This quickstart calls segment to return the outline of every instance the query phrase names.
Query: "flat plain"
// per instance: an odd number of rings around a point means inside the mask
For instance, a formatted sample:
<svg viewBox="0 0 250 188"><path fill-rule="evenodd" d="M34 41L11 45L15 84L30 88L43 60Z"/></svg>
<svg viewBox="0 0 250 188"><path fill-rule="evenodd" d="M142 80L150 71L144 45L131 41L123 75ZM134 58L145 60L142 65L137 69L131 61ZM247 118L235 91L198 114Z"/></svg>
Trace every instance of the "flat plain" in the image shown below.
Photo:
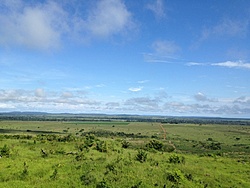
<svg viewBox="0 0 250 188"><path fill-rule="evenodd" d="M155 187L250 187L250 126L229 124L231 125L219 124L146 122L129 121L31 121L1 120L0 125L0 150L1 154L0 165L0 187L42 187Z"/></svg>

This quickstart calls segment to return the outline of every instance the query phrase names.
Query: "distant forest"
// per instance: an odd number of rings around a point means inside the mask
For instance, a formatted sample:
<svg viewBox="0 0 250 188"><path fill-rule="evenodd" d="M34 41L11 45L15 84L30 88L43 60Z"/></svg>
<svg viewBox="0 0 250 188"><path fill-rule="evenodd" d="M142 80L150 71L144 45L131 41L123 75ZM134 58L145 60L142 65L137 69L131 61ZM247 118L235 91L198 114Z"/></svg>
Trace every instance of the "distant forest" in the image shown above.
<svg viewBox="0 0 250 188"><path fill-rule="evenodd" d="M198 124L213 124L236 125L243 125L250 126L250 119L246 118L231 118L209 117L189 117L167 116L157 116L135 115L130 115L124 114L120 115L96 114L82 114L60 113L55 113L33 112L10 112L6 113L0 113L0 121L7 120L30 121L114 121L137 122L157 122L173 124L185 123Z"/></svg>

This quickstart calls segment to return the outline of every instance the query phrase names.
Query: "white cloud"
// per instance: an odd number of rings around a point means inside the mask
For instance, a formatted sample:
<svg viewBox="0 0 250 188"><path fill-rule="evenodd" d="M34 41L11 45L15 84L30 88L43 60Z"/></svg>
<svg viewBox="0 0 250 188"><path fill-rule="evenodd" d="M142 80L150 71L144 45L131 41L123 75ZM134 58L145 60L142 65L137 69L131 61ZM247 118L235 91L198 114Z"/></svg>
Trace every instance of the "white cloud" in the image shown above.
<svg viewBox="0 0 250 188"><path fill-rule="evenodd" d="M132 22L131 18L131 14L127 9L124 3L120 0L102 0L97 3L96 7L92 10L88 17L87 21L87 25L88 29L93 35L102 37L106 37L115 34L119 33L128 28L129 28Z"/></svg>
<svg viewBox="0 0 250 188"><path fill-rule="evenodd" d="M202 66L207 64L195 62L190 62L185 65L190 66Z"/></svg>
<svg viewBox="0 0 250 188"><path fill-rule="evenodd" d="M79 94L77 90L63 91L46 91L46 97L42 97L45 95L44 90L39 88L35 90L0 90L0 111L36 111L59 112L69 112L76 113L80 112L113 113L127 113L150 114L175 115L199 115L208 116L245 117L249 117L250 113L250 96L243 96L236 98L220 98L214 102L203 94L199 92L196 96L198 102L211 102L208 104L200 104L193 101L174 100L167 95L165 91L158 93L151 97L147 96L129 98L124 101L101 101L97 99L90 98L86 95Z"/></svg>
<svg viewBox="0 0 250 188"><path fill-rule="evenodd" d="M90 6L81 6L79 2L75 1L68 2L66 1L49 1L49 0L41 2L35 1L13 0L11 1L5 0L0 2L1 11L0 14L0 38L0 46L9 47L15 46L39 50L43 50L47 51L53 49L58 49L62 47L65 41L69 42L72 38L76 41L84 41L84 42L97 37L107 37L124 33L133 28L135 24L132 19L132 15L128 10L122 0L103 0L97 1Z"/></svg>
<svg viewBox="0 0 250 188"><path fill-rule="evenodd" d="M148 4L146 8L152 11L156 17L157 18L162 18L166 16L164 6L164 1L162 0L157 0L155 1L153 2L155 3Z"/></svg>
<svg viewBox="0 0 250 188"><path fill-rule="evenodd" d="M15 106L11 104L1 103L0 104L0 109L4 109L9 110L15 109Z"/></svg>
<svg viewBox="0 0 250 188"><path fill-rule="evenodd" d="M209 98L204 94L200 92L198 92L198 93L194 95L194 97L197 101L204 102L216 102L217 100Z"/></svg>
<svg viewBox="0 0 250 188"><path fill-rule="evenodd" d="M242 97L239 97L233 101L233 103L246 106L250 106L250 97L244 96L240 96Z"/></svg>
<svg viewBox="0 0 250 188"><path fill-rule="evenodd" d="M30 111L34 110L38 111L59 112L72 112L88 110L92 111L93 110L100 108L101 102L99 101L87 98L85 95L83 96L76 91L75 93L66 91L58 92L47 92L45 93L43 89L39 88L34 90L0 90L0 110L9 110Z"/></svg>
<svg viewBox="0 0 250 188"><path fill-rule="evenodd" d="M0 27L0 44L7 46L11 45L24 46L30 48L46 50L60 47L62 33L64 33L66 28L65 29L66 14L64 10L57 4L53 2L48 2L44 4L39 4L39 3L35 5L27 4L23 1L11 1L13 2L17 2L17 6L15 3L6 3L7 1L1 3L5 10L0 13L0 24L5 27Z"/></svg>
<svg viewBox="0 0 250 188"><path fill-rule="evenodd" d="M219 66L231 68L239 68L250 69L250 63L244 63L241 61L225 61L227 62L212 63L211 65L215 66Z"/></svg>
<svg viewBox="0 0 250 188"><path fill-rule="evenodd" d="M35 96L39 98L42 98L46 96L45 91L41 88L39 88L35 90Z"/></svg>
<svg viewBox="0 0 250 188"><path fill-rule="evenodd" d="M128 89L129 91L136 92L140 91L144 88L142 87L132 87Z"/></svg>
<svg viewBox="0 0 250 188"><path fill-rule="evenodd" d="M246 63L240 60L236 61L229 61L214 63L204 63L194 62L190 62L185 65L189 66L217 66L231 68L235 68L250 69L250 63Z"/></svg>
<svg viewBox="0 0 250 188"><path fill-rule="evenodd" d="M141 80L136 83L143 84L149 82L149 80Z"/></svg>

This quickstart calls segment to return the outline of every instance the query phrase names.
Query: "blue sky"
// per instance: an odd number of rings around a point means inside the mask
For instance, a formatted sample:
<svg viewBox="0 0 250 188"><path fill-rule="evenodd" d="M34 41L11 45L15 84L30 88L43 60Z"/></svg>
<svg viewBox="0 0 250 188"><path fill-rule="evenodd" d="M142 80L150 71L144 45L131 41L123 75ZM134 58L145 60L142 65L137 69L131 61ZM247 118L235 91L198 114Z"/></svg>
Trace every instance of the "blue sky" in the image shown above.
<svg viewBox="0 0 250 188"><path fill-rule="evenodd" d="M246 0L208 0L200 1L192 0L188 1L184 0L76 0L1 0L0 6L0 112L17 111L32 111L86 113L131 114L197 116L244 117L250 117L250 1Z"/></svg>

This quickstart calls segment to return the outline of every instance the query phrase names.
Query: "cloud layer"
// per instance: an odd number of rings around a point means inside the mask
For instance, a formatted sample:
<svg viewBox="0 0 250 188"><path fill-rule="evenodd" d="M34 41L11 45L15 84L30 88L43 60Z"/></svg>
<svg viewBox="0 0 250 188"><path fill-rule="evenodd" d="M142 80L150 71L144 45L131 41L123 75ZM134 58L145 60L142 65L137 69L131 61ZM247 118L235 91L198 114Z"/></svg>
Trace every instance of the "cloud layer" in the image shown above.
<svg viewBox="0 0 250 188"><path fill-rule="evenodd" d="M0 90L0 111L13 111L17 110L26 111L37 111L60 112L70 112L74 113L87 112L93 112L97 113L101 112L110 113L134 113L157 114L162 115L166 114L171 115L202 115L213 116L215 115L220 116L229 115L246 117L250 112L250 97L244 96L236 98L230 98L226 99L220 98L216 99L212 99L201 93L198 93L193 96L196 101L190 102L180 102L173 96L168 96L164 90L152 96L146 96L130 97L125 100L115 101L105 101L92 99L83 91L76 90L56 92L52 91L46 91L40 87L34 90ZM190 101L192 101L192 96L190 96Z"/></svg>

